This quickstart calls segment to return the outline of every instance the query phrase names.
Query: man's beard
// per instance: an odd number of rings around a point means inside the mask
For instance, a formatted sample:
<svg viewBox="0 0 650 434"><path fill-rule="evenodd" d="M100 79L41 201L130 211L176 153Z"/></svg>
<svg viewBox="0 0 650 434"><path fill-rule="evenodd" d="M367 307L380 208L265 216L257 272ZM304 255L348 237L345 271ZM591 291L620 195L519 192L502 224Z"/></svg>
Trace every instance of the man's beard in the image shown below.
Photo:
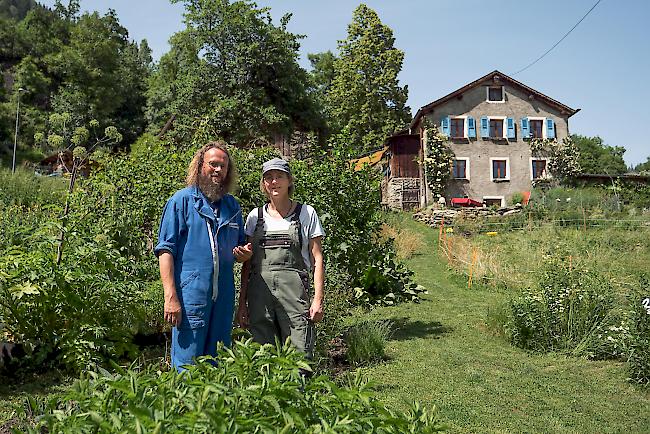
<svg viewBox="0 0 650 434"><path fill-rule="evenodd" d="M223 180L219 179L218 181L214 182L210 176L206 176L201 174L198 181L200 189L207 198L212 202L219 200L223 196L224 192L224 187Z"/></svg>

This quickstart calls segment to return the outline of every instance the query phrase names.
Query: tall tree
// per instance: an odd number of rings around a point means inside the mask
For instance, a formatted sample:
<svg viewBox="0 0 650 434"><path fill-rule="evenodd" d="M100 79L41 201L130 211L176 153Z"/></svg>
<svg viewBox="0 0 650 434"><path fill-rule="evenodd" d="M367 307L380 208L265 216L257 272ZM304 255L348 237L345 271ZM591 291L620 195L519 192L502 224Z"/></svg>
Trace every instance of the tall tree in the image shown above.
<svg viewBox="0 0 650 434"><path fill-rule="evenodd" d="M339 56L334 63L334 78L327 96L327 105L335 145L350 146L352 152L359 154L381 147L387 136L406 125L411 118L410 109L406 105L408 94L408 86L399 86L398 75L403 65L404 53L393 45L395 41L391 28L382 23L377 13L363 3L354 10L352 22L348 27L348 35L346 39L339 42Z"/></svg>
<svg viewBox="0 0 650 434"><path fill-rule="evenodd" d="M20 94L20 128L19 145L33 144L33 133L43 130L47 119L52 112L69 112L75 124L83 124L95 118L103 125L109 124L117 126L123 134L126 146L144 131L145 121L144 115L146 85L152 62L150 50L144 40L140 45L129 40L128 31L121 25L113 10L102 16L97 13L79 15L79 0L69 0L66 7L59 0L52 9L39 6L29 11L22 21L0 19L0 35L11 34L11 41L0 40L0 74L9 78L6 92L0 92L0 145L9 143L9 131L13 132L20 87L28 90ZM9 30L5 32L3 23L8 23Z"/></svg>
<svg viewBox="0 0 650 434"><path fill-rule="evenodd" d="M35 0L0 0L0 17L2 17L16 20L20 20L24 19L28 12L38 6Z"/></svg>
<svg viewBox="0 0 650 434"><path fill-rule="evenodd" d="M175 115L174 132L182 138L220 137L229 141L244 143L260 138L269 138L278 133L290 134L294 129L311 129L319 127L318 112L308 92L309 81L307 73L297 63L300 37L287 31L290 14L281 18L279 27L273 24L268 8L258 8L254 2L246 0L230 2L226 0L172 0L184 3L186 8L185 19L187 28L172 38L172 51L163 57L155 73L149 94L148 114L156 127L160 127L171 115Z"/></svg>
<svg viewBox="0 0 650 434"><path fill-rule="evenodd" d="M325 51L327 52L312 54L308 54L308 58L310 62L312 70L310 72L311 81L315 91L322 95L323 98L329 91L335 76L334 64L336 59L335 55L330 51Z"/></svg>
<svg viewBox="0 0 650 434"><path fill-rule="evenodd" d="M620 146L610 146L605 144L602 138L598 136L590 137L574 134L572 137L574 143L577 147L580 154L579 163L583 173L600 174L621 174L627 172L627 167L622 156L625 152L625 148Z"/></svg>

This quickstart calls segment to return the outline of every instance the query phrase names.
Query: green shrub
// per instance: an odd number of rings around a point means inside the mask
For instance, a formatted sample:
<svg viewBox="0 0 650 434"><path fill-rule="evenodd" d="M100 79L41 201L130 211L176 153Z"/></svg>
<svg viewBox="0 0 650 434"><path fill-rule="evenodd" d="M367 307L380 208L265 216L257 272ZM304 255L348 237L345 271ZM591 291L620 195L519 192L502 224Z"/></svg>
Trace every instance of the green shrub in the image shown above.
<svg viewBox="0 0 650 434"><path fill-rule="evenodd" d="M0 208L11 205L17 205L22 207L26 207L37 204L42 205L61 203L64 197L67 186L67 179L36 176L31 172L19 168L13 175L10 169L6 169L0 168Z"/></svg>
<svg viewBox="0 0 650 434"><path fill-rule="evenodd" d="M524 197L522 193L520 192L516 192L512 194L510 200L510 204L522 204L524 200Z"/></svg>
<svg viewBox="0 0 650 434"><path fill-rule="evenodd" d="M537 276L537 284L523 290L521 294L510 302L511 311L506 329L513 343L523 348L540 352L557 351L567 352L577 355L590 355L594 358L606 358L619 356L620 354L594 352L594 350L612 348L608 346L599 345L598 341L612 336L612 332L605 337L601 331L611 323L612 311L614 304L614 291L610 281L596 271L572 267L568 260L556 255L548 258ZM625 338L620 338L622 346Z"/></svg>
<svg viewBox="0 0 650 434"><path fill-rule="evenodd" d="M383 360L385 357L385 348L391 333L391 321L365 321L351 326L345 334L345 341L347 345L347 359L353 365L362 365Z"/></svg>
<svg viewBox="0 0 650 434"><path fill-rule="evenodd" d="M137 278L132 275L128 258L123 257L106 236L98 235L92 238L72 233L67 251L60 265L55 264L56 242L52 235L44 231L38 233L24 246L14 247L0 256L0 325L0 340L22 343L28 355L23 361L33 367L62 366L72 371L80 371L94 365L127 355L133 356L135 348L131 342L139 320L139 310L138 295L143 289Z"/></svg>
<svg viewBox="0 0 650 434"><path fill-rule="evenodd" d="M639 288L631 293L630 302L634 322L631 335L628 362L628 369L631 381L645 386L650 388L650 300L649 281L647 276L643 276L641 280Z"/></svg>
<svg viewBox="0 0 650 434"><path fill-rule="evenodd" d="M322 375L306 381L301 375L300 369L310 369L305 361L290 345L278 346L260 346L249 341L234 341L232 349L220 349L218 359L205 358L182 374L175 371L161 372L154 367L142 370L132 369L113 374L107 372L87 374L75 383L71 392L65 397L52 399L45 413L30 431L65 432L199 432L288 432L313 433L336 432L426 433L442 431L444 427L440 423L435 413L416 405L405 413L390 410L370 395L367 385L358 377L345 387L340 387ZM28 407L38 411L39 403L32 399Z"/></svg>

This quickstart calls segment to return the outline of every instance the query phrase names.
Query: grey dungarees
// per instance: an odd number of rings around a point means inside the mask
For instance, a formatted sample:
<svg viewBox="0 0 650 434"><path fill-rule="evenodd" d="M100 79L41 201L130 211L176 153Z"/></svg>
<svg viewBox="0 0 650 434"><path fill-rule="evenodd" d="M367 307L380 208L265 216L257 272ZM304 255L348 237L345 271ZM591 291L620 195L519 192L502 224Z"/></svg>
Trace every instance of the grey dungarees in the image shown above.
<svg viewBox="0 0 650 434"><path fill-rule="evenodd" d="M251 272L248 287L248 301L250 330L255 341L261 343L274 343L276 338L283 342L290 336L292 344L309 358L312 357L314 341L314 326L309 317L309 274L301 252L302 236L300 217L302 205L298 203L292 216L289 229L285 231L265 231L264 227L263 208L259 206L257 223L253 235L253 256L251 260Z"/></svg>

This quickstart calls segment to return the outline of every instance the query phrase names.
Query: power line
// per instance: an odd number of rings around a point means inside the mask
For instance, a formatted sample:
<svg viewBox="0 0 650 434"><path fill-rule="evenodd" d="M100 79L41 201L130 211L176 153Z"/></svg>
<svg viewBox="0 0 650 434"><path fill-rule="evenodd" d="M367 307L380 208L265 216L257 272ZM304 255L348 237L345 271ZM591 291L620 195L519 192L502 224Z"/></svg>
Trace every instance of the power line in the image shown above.
<svg viewBox="0 0 650 434"><path fill-rule="evenodd" d="M557 42L554 45L538 58L528 65L520 70L510 75L515 75L520 73L532 66L547 55L549 53L565 39L593 10L602 0L598 0L576 24Z"/></svg>

